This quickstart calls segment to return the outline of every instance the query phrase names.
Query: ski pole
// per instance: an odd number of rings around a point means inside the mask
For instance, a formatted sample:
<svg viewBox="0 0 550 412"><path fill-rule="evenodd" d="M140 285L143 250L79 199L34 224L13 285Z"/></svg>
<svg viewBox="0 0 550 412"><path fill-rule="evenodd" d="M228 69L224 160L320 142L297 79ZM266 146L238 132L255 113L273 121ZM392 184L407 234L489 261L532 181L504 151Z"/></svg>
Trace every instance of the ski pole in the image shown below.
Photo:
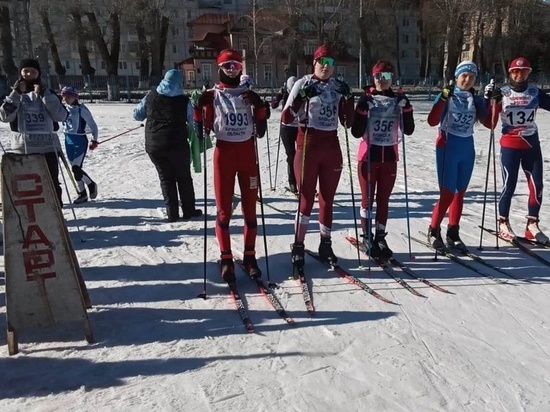
<svg viewBox="0 0 550 412"><path fill-rule="evenodd" d="M138 129L145 126L144 125L143 123L138 126L134 128L132 128L114 136L101 140L103 141L98 142L98 145L102 144L113 139L121 136L126 134L130 132Z"/></svg>
<svg viewBox="0 0 550 412"><path fill-rule="evenodd" d="M208 139L208 134L207 136L204 129L203 134L204 138L202 143L203 155L203 189L204 211L203 246L203 292L197 296L206 300L207 293L206 291L207 279L207 223L208 219L207 206L207 167L206 144L206 139Z"/></svg>
<svg viewBox="0 0 550 412"><path fill-rule="evenodd" d="M367 249L368 256L367 263L369 277L371 274L371 256L372 244L374 241L374 236L372 233L372 209L374 204L372 198L373 194L371 191L371 147L370 135L369 131L370 115L370 107L367 113L367 126L366 130L367 136L367 189L366 187L367 195L367 238L368 236Z"/></svg>
<svg viewBox="0 0 550 412"><path fill-rule="evenodd" d="M279 128L279 136L277 145L277 149L276 162L275 169L274 186L272 190L275 190L277 185L278 169L279 164L279 160L281 141L281 133L282 123L280 123Z"/></svg>
<svg viewBox="0 0 550 412"><path fill-rule="evenodd" d="M499 226L498 214L497 195L496 171L496 149L495 145L496 145L494 134L494 126L492 123L492 131L493 137L492 141L493 151L493 179L494 199L495 221L495 230L498 234ZM492 107L492 122L496 115L496 100ZM495 239L496 245L496 249L499 249L499 237L495 235L496 241Z"/></svg>
<svg viewBox="0 0 550 412"><path fill-rule="evenodd" d="M78 224L78 220L75 211L74 207L68 188L67 181L64 174L62 168L61 170L61 174L64 185L67 195L69 202L69 208L71 209L77 231L78 235L79 233L80 242L84 244L85 240L82 235L82 233ZM73 172L69 171L67 172L72 178L74 183L74 177L72 177L72 173ZM60 157L64 159L62 154L58 157Z"/></svg>
<svg viewBox="0 0 550 412"><path fill-rule="evenodd" d="M350 181L350 188L352 200L352 206L354 223L355 237L358 242L359 237L358 234L358 229L356 208L355 195L353 181L353 173L352 168L350 151L349 138L347 127L347 117L348 116L344 115L344 126L346 146L347 154L348 166ZM358 261L358 267L362 269L362 265L359 248L356 248Z"/></svg>
<svg viewBox="0 0 550 412"><path fill-rule="evenodd" d="M79 191L75 178L73 174L72 169L69 165L67 160L64 155L63 151L60 150L58 153L59 154L59 158L61 158L62 162L64 165L69 175L75 189L78 194L79 192Z"/></svg>
<svg viewBox="0 0 550 412"><path fill-rule="evenodd" d="M409 259L412 260L414 259L413 254L412 256L411 240L410 217L408 189L407 169L406 156L406 149L405 140L404 127L403 108L401 108L400 115L400 123L402 144L403 158L404 183L405 189L406 210L407 230L408 237Z"/></svg>
<svg viewBox="0 0 550 412"><path fill-rule="evenodd" d="M269 132L269 128L266 128L266 136L267 148L268 168L269 178L270 190L273 191L275 190L272 183L272 176L270 152Z"/></svg>

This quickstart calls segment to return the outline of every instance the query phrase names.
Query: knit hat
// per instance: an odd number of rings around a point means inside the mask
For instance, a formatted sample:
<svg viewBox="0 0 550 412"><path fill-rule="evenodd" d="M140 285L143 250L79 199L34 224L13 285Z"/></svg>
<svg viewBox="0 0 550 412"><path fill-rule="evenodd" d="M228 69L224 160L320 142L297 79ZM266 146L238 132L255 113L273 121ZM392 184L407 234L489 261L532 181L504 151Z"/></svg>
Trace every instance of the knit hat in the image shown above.
<svg viewBox="0 0 550 412"><path fill-rule="evenodd" d="M320 45L315 51L313 57L314 61L322 57L333 57L330 49L329 46L325 45Z"/></svg>
<svg viewBox="0 0 550 412"><path fill-rule="evenodd" d="M21 60L19 67L19 71L20 71L24 68L32 68L36 69L39 73L40 76L41 72L40 65L37 60L29 58L28 58Z"/></svg>
<svg viewBox="0 0 550 412"><path fill-rule="evenodd" d="M217 58L217 65L219 66L225 62L231 61L235 61L241 63L243 62L242 55L241 57L240 53L233 49L225 49L220 52Z"/></svg>
<svg viewBox="0 0 550 412"><path fill-rule="evenodd" d="M388 72L393 73L394 69L392 63L387 60L378 60L372 69L372 73L373 75L377 73Z"/></svg>
<svg viewBox="0 0 550 412"><path fill-rule="evenodd" d="M474 74L477 78L478 74L478 69L475 63L471 61L464 61L460 63L459 63L456 69L454 74L455 78L459 76L461 74L465 72L469 72Z"/></svg>
<svg viewBox="0 0 550 412"><path fill-rule="evenodd" d="M63 96L65 95L74 97L75 99L79 99L79 95L77 90L74 87L70 86L65 86L61 91L61 95Z"/></svg>
<svg viewBox="0 0 550 412"><path fill-rule="evenodd" d="M510 72L511 70L518 69L527 69L530 71L532 70L530 62L526 59L527 58L519 57L515 59L510 63L508 71Z"/></svg>
<svg viewBox="0 0 550 412"><path fill-rule="evenodd" d="M178 84L182 84L183 82L183 75L181 71L176 69L171 69L166 72L164 76L164 80L170 83Z"/></svg>

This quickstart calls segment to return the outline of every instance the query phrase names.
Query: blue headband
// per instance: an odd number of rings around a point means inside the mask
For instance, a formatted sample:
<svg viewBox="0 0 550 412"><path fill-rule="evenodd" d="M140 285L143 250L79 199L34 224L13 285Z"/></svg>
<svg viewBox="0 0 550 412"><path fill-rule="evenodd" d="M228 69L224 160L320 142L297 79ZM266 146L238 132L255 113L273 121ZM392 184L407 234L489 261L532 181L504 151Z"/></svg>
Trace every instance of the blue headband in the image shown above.
<svg viewBox="0 0 550 412"><path fill-rule="evenodd" d="M457 66L454 74L456 79L460 74L465 72L469 72L473 73L477 78L478 74L478 69L476 65L476 64L471 61L463 61Z"/></svg>

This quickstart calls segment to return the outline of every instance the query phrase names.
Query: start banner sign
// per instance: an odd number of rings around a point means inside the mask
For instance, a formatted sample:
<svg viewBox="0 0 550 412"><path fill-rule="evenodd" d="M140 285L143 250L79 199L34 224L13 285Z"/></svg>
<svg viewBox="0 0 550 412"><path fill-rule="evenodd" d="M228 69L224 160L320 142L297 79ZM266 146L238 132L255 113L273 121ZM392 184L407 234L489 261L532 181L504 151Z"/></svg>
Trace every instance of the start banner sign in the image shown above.
<svg viewBox="0 0 550 412"><path fill-rule="evenodd" d="M85 307L90 307L88 295L57 198L44 156L34 155L5 154L2 158L2 202L3 206L6 306L8 337L8 349L10 354L17 353L17 332L24 329L46 327L69 322L82 322L87 340L92 343L93 338Z"/></svg>

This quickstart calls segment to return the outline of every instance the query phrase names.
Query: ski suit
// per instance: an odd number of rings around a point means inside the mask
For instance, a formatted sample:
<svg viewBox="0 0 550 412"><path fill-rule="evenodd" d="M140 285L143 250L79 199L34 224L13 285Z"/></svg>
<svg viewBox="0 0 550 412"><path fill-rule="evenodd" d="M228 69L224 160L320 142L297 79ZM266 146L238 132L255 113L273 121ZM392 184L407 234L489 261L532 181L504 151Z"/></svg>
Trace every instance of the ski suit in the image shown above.
<svg viewBox="0 0 550 412"><path fill-rule="evenodd" d="M373 107L366 112L356 108L352 132L353 136L362 138L357 153L358 164L357 168L362 197L360 214L363 233L368 233L369 212L372 208L376 197L376 228L384 232L387 221L389 210L389 199L395 183L399 156L398 144L403 134L411 135L414 131L413 109L408 99L403 107L399 106L398 96L390 89L383 91L378 91L373 86L366 91L373 96Z"/></svg>
<svg viewBox="0 0 550 412"><path fill-rule="evenodd" d="M215 85L213 89L203 92L199 101L204 100L210 101L205 105L196 107L194 113L194 121L204 121L204 127L207 132L212 131L216 138L216 143L213 158L213 172L214 190L217 212L215 232L222 254L231 251L231 241L229 228L233 210L232 206L236 177L240 188L242 213L244 217L244 256L254 256L257 230L256 204L260 177L256 154L256 137L263 137L266 131L266 112L264 104L254 107L246 103L243 93L255 93L242 86L233 87L220 82Z"/></svg>
<svg viewBox="0 0 550 412"><path fill-rule="evenodd" d="M458 226L462 214L464 198L473 170L475 155L473 129L476 122L480 119L487 128L491 128L491 118L488 114L487 105L483 98L475 95L473 90L462 90L455 86L453 94L447 102L441 99L441 93L436 97L434 105L428 116L428 124L432 126L440 125L436 142L436 156L438 180L440 191L439 199L433 209L431 221L431 228L438 228L449 209L449 226Z"/></svg>
<svg viewBox="0 0 550 412"><path fill-rule="evenodd" d="M300 221L300 227L296 227L296 242L303 242L307 229L315 198L315 192L318 181L319 220L320 232L322 237L330 238L333 216L333 203L342 170L342 154L337 134L338 120L348 129L351 125L354 113L353 98L345 98L338 90L337 80L331 78L325 81L321 81L312 75L306 75L295 83L290 93L282 113L281 123L290 124L298 117L299 125L297 139L297 149L294 159L294 170L300 193L300 208L297 212L296 222ZM318 95L306 101L299 96L299 91L307 84L314 84L318 89Z"/></svg>
<svg viewBox="0 0 550 412"><path fill-rule="evenodd" d="M503 182L503 186L498 205L500 217L508 218L512 199L517 183L520 164L527 179L529 192L528 205L528 217L538 218L543 196L543 162L537 126L535 122L536 112L539 107L550 112L550 97L536 86L528 84L524 91L515 90L510 86L506 86L501 89L503 97L502 102L497 104L496 110L500 115L502 130L502 136L500 140L501 152L501 167Z"/></svg>

